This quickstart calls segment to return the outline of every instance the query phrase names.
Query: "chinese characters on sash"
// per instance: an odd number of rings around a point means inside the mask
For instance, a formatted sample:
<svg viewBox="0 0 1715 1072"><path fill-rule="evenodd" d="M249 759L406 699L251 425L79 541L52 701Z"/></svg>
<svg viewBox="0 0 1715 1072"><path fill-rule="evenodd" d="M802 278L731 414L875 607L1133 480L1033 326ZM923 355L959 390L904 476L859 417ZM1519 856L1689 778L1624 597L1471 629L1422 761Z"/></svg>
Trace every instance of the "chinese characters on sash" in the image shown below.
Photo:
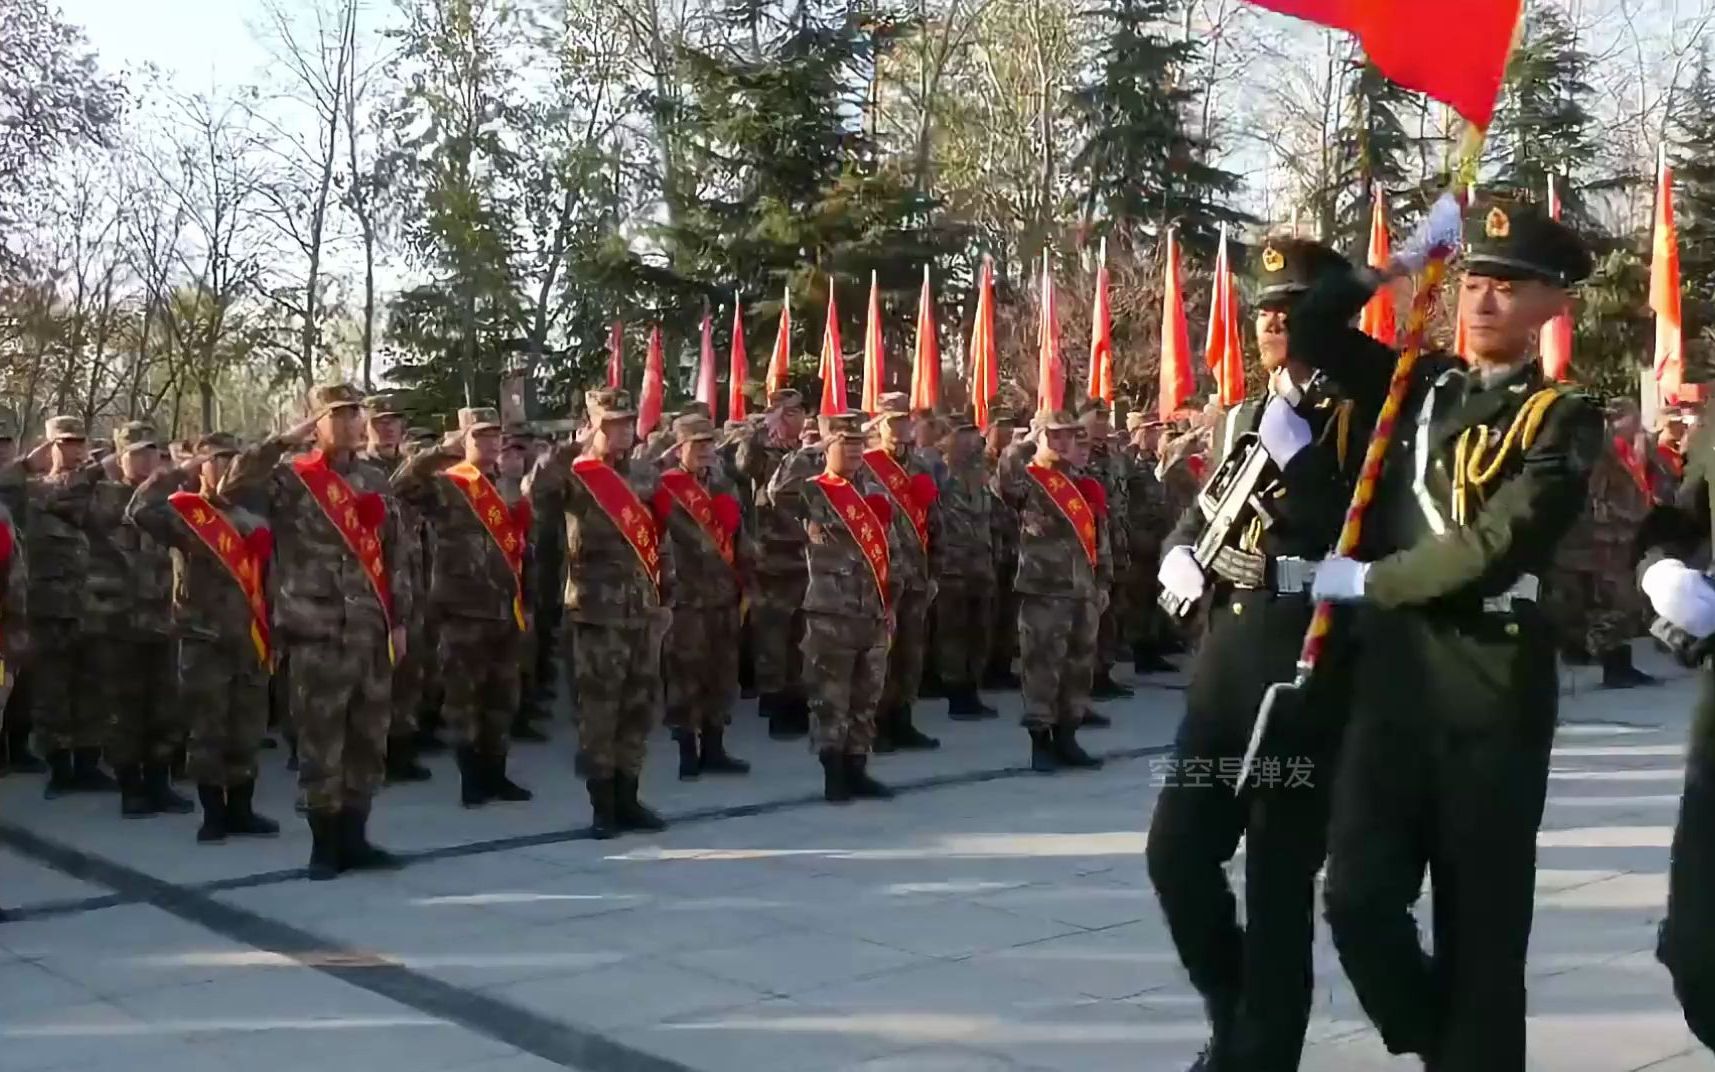
<svg viewBox="0 0 1715 1072"><path fill-rule="evenodd" d="M199 495L184 490L170 495L168 502L193 532L226 568L243 593L251 613L250 639L264 668L271 667L269 616L263 579L265 563L261 561L225 515Z"/></svg>
<svg viewBox="0 0 1715 1072"><path fill-rule="evenodd" d="M1055 504L1072 525L1084 550L1092 569L1096 567L1098 559L1097 529L1093 512L1088 503L1071 480L1056 470L1035 465L1027 465L1026 470Z"/></svg>
<svg viewBox="0 0 1715 1072"><path fill-rule="evenodd" d="M580 458L572 464L572 470L633 548L648 578L659 592L661 578L660 536L653 518L627 482L619 473L600 459Z"/></svg>
<svg viewBox="0 0 1715 1072"><path fill-rule="evenodd" d="M473 464L466 462L448 468L444 473L459 490L502 554L513 576L514 584L512 607L515 623L522 632L526 627L522 601L522 584L527 535L522 524L489 479Z"/></svg>
<svg viewBox="0 0 1715 1072"><path fill-rule="evenodd" d="M365 572L382 611L388 632L388 650L390 662L397 660L391 637L393 627L393 611L391 593L380 537L381 519L376 518L367 523L358 507L358 496L344 480L332 470L322 452L317 450L293 460L292 467L310 495L342 538Z"/></svg>
<svg viewBox="0 0 1715 1072"><path fill-rule="evenodd" d="M813 482L820 488L856 543L871 567L883 607L889 607L889 552L886 531L879 518L849 481L824 473L813 478Z"/></svg>

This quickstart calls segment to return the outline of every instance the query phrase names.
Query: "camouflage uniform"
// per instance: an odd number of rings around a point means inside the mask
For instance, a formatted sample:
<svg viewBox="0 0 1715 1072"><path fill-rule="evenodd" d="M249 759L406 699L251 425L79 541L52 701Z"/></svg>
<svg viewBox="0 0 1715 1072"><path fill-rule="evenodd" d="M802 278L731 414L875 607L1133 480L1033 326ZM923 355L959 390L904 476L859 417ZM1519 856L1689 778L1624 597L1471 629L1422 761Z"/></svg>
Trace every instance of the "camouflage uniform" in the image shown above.
<svg viewBox="0 0 1715 1072"><path fill-rule="evenodd" d="M429 772L415 764L416 735L419 728L418 709L422 699L426 675L435 663L425 621L427 599L416 600L409 620L400 620L407 633L406 651L395 660L391 684L391 710L387 756L387 779L401 781L427 780ZM400 560L416 592L427 592L428 574L423 545L425 523L415 508L401 501L396 504L399 516ZM393 475L405 459L399 447L382 449L373 444L357 456L385 474ZM369 421L405 417L394 398L384 395L366 397L362 402Z"/></svg>
<svg viewBox="0 0 1715 1072"><path fill-rule="evenodd" d="M1125 616L1123 632L1132 649L1139 674L1160 668L1160 648L1169 626L1158 603L1160 590L1157 578L1162 542L1171 525L1166 487L1156 472L1157 458L1135 445L1126 446L1126 472L1125 521L1130 543L1129 566L1123 578Z"/></svg>
<svg viewBox="0 0 1715 1072"><path fill-rule="evenodd" d="M17 678L17 654L28 633L27 599L29 578L28 557L22 534L17 528L12 512L0 496L0 658L4 658L4 666L0 670L0 710L8 703Z"/></svg>
<svg viewBox="0 0 1715 1072"><path fill-rule="evenodd" d="M1017 688L1021 683L1012 670L1019 653L1018 600L1013 584L1018 570L1019 518L1017 510L1001 493L1002 484L1029 453L1029 448L1010 445L1000 451L985 449L985 461L990 477L991 509L991 538L997 583L987 669L982 686L993 689ZM1013 424L1009 417L997 415L994 420Z"/></svg>
<svg viewBox="0 0 1715 1072"><path fill-rule="evenodd" d="M804 561L804 538L795 503L789 497L778 501L768 490L784 462L799 449L798 444L776 442L765 429L739 443L735 456L739 471L755 489L759 549L755 592L750 611L754 649L756 684L761 697L759 708L770 719L772 731L790 736L802 731L803 713L800 648L805 626L802 608L807 580ZM796 391L779 391L771 400L774 409L802 405ZM810 472L821 465L817 459Z"/></svg>
<svg viewBox="0 0 1715 1072"><path fill-rule="evenodd" d="M509 730L518 708L526 609L534 604L533 566L527 540L533 526L528 501L502 491L496 471L480 472L471 462L442 468L457 458L443 450L419 452L394 475L393 488L398 497L416 510L433 532L435 553L426 601L438 621L438 647L433 659L443 670L445 718L457 744L464 806L476 806L495 799L524 800L530 796L506 777ZM467 436L500 431L498 411L479 407L459 411L460 430ZM480 517L459 480L471 481L504 503L504 515ZM516 575L499 540L510 540L522 561L521 573Z"/></svg>
<svg viewBox="0 0 1715 1072"><path fill-rule="evenodd" d="M937 661L952 718L982 717L994 713L980 704L977 691L988 663L996 603L995 522L993 514L1001 507L990 491L989 471L981 450L962 464L950 459L939 497L940 528L934 548L934 571L939 587L935 606ZM975 432L975 422L967 415L959 426L957 434Z"/></svg>
<svg viewBox="0 0 1715 1072"><path fill-rule="evenodd" d="M1128 477L1123 454L1113 446L1107 433L1107 407L1096 404L1089 412L1100 412L1102 416L1098 431L1092 434L1089 463L1084 467L1084 474L1100 482L1107 500L1108 516L1106 526L1112 558L1112 578L1107 587L1108 601L1100 616L1093 684L1097 698L1131 695L1131 690L1111 681L1111 668L1118 656L1125 606L1119 581L1129 573L1131 551L1126 522L1128 515L1127 495Z"/></svg>
<svg viewBox="0 0 1715 1072"><path fill-rule="evenodd" d="M1581 516L1559 548L1549 591L1550 614L1559 625L1563 642L1600 660L1609 685L1648 683L1631 665L1629 643L1644 628L1643 604L1634 573L1634 546L1641 526L1652 505L1649 495L1623 462L1611 442L1590 472L1588 500Z"/></svg>

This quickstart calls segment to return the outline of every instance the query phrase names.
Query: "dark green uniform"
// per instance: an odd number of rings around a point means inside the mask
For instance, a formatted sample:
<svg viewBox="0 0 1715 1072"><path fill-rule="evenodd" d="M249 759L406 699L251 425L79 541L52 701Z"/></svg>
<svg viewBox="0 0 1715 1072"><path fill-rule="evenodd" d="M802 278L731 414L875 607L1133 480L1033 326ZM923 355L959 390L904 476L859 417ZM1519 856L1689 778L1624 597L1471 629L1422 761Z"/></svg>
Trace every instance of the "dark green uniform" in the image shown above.
<svg viewBox="0 0 1715 1072"><path fill-rule="evenodd" d="M1487 378L1452 354L1433 353L1419 361L1356 558L1370 562L1355 627L1359 648L1353 683L1353 713L1336 781L1324 897L1336 947L1358 998L1391 1052L1421 1054L1430 1070L1521 1072L1525 1058L1525 966L1534 895L1535 859L1558 696L1554 632L1538 601L1539 579L1584 504L1589 471L1603 444L1603 416L1586 398L1547 385L1534 359ZM1293 355L1320 365L1361 397L1382 397L1395 355L1349 325L1374 290L1375 276L1325 279L1291 314ZM1468 276L1545 280L1567 288L1588 272L1590 258L1574 235L1527 206L1482 206L1472 212L1476 230L1467 252ZM1434 887L1433 953L1424 953L1412 912L1428 868Z"/></svg>

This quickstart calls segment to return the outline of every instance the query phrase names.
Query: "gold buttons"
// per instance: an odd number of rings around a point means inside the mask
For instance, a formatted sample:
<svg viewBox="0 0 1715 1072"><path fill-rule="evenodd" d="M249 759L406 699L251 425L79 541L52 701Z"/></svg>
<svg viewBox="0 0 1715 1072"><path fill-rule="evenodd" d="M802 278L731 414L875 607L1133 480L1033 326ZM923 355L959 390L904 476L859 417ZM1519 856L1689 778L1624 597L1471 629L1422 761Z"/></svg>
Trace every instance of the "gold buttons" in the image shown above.
<svg viewBox="0 0 1715 1072"><path fill-rule="evenodd" d="M1514 622L1508 622L1504 627L1505 634L1510 637L1517 637L1520 631L1518 623Z"/></svg>
<svg viewBox="0 0 1715 1072"><path fill-rule="evenodd" d="M1243 608L1242 604L1235 602L1232 605L1232 610L1235 615L1239 615L1242 614Z"/></svg>

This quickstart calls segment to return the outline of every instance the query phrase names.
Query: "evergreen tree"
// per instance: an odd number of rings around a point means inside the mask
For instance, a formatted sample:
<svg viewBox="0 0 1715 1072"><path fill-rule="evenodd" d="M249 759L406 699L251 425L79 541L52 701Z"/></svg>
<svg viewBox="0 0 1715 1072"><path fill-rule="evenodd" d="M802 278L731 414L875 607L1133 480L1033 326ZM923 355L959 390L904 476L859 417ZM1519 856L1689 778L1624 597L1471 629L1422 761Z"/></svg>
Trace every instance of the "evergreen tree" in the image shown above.
<svg viewBox="0 0 1715 1072"><path fill-rule="evenodd" d="M1682 311L1688 355L1687 377L1694 380L1715 379L1715 343L1708 337L1715 328L1715 154L1715 67L1706 48L1692 80L1678 100L1670 118L1668 156L1675 169L1675 211L1682 277Z"/></svg>
<svg viewBox="0 0 1715 1072"><path fill-rule="evenodd" d="M1401 116L1417 105L1417 96L1381 75L1379 71L1365 60L1354 60L1348 67L1343 122L1335 137L1337 163L1334 188L1321 197L1324 229L1332 245L1361 258L1365 253L1375 190L1391 195L1410 184L1409 156L1416 149L1416 140L1408 133Z"/></svg>
<svg viewBox="0 0 1715 1072"><path fill-rule="evenodd" d="M1578 47L1577 34L1561 8L1537 2L1527 10L1524 38L1509 61L1496 120L1490 129L1485 156L1495 167L1483 177L1483 184L1530 200L1545 201L1549 175L1555 175L1562 202L1564 219L1587 233L1593 229L1575 178L1595 156L1588 103L1594 91L1586 79L1590 58Z"/></svg>

